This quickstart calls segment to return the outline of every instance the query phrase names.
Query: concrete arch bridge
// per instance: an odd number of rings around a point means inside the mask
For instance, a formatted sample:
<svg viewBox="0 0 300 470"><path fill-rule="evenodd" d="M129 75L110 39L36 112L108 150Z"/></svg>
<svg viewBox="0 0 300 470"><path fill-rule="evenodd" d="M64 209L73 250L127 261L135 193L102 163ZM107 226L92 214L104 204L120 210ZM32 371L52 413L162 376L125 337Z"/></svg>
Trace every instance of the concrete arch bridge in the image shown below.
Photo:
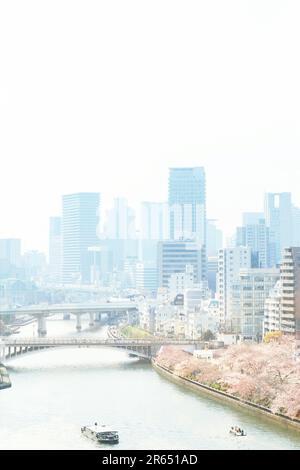
<svg viewBox="0 0 300 470"><path fill-rule="evenodd" d="M114 339L86 338L82 337L78 338L70 337L44 337L36 338L32 337L16 338L11 339L3 336L0 340L0 362L4 363L11 358L17 357L32 351L42 350L51 348L66 347L90 348L105 347L121 349L137 357L144 358L149 360L156 355L162 346L167 345L184 346L190 350L197 349L197 342L189 340L174 340L165 338L149 339Z"/></svg>

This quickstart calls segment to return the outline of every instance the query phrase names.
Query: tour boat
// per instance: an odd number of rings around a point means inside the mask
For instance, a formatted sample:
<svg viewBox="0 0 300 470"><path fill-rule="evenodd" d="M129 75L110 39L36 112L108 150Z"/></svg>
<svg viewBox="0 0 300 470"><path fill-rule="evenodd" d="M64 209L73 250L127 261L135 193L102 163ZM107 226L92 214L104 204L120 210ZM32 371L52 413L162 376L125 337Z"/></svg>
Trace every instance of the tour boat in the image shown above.
<svg viewBox="0 0 300 470"><path fill-rule="evenodd" d="M247 435L246 434L244 430L238 427L232 427L230 431L230 434L232 434L239 437L243 437Z"/></svg>
<svg viewBox="0 0 300 470"><path fill-rule="evenodd" d="M102 443L115 444L119 442L119 437L118 432L109 427L105 425L98 425L98 423L94 423L94 425L85 426L81 428L81 433L87 437L100 443Z"/></svg>

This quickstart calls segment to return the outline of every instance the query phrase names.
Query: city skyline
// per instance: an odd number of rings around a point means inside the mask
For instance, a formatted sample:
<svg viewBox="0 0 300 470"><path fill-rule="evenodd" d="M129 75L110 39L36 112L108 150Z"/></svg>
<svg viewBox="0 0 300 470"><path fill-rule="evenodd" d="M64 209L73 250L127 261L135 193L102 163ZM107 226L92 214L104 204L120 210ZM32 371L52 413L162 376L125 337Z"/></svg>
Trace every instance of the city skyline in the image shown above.
<svg viewBox="0 0 300 470"><path fill-rule="evenodd" d="M62 214L62 196L69 194L75 194L83 192L98 192L101 196L101 216L100 225L102 225L103 220L106 216L106 212L112 209L115 198L124 197L128 202L128 206L133 208L135 212L137 232L141 229L141 205L146 202L168 203L168 173L165 174L164 188L165 198L159 200L157 196L150 198L141 200L137 199L134 201L123 194L111 193L111 198L108 193L104 193L101 191L93 191L89 189L86 191L74 191L62 194L58 196L59 201L58 208L54 213L44 214L37 221L32 212L34 227L38 228L43 227L42 232L40 229L38 238L34 230L31 237L28 233L26 225L20 228L20 224L16 224L16 218L11 213L11 227L16 227L9 230L4 228L3 220L0 227L0 239L22 239L22 252L36 250L41 251L47 254L49 247L49 219L52 217L60 217ZM251 212L256 212L263 213L264 209L264 200L265 194L269 191L264 191L260 194L255 193L252 206L250 205L243 206L243 200L237 198L233 202L234 206L227 207L227 216L230 212L231 216L228 221L225 215L222 216L220 205L220 218L216 217L217 210L213 214L209 209L212 205L211 200L212 192L207 169L204 167L206 174L206 199L207 209L206 214L207 220L214 218L217 222L217 227L223 232L224 242L234 235L236 228L242 224L243 213ZM290 192L292 197L292 201L295 206L300 206L300 197L298 205L296 197L297 192L292 191L287 188L281 192ZM270 185L274 190L270 192L280 193L278 186ZM185 166L181 165L173 168L191 168L191 166ZM224 203L225 194L220 202ZM153 191L153 196L157 195L157 191ZM167 167L168 172L171 167ZM26 211L24 215L26 219ZM284 186L281 183L280 187Z"/></svg>
<svg viewBox="0 0 300 470"><path fill-rule="evenodd" d="M300 450L300 127L299 0L113 0L50 0L14 0L0 3L0 135L1 178L0 191L0 450L93 450L99 464L139 465L200 464L203 450Z"/></svg>
<svg viewBox="0 0 300 470"><path fill-rule="evenodd" d="M264 192L293 192L295 205L300 206L299 168L300 141L299 137L300 69L297 59L300 34L298 23L300 7L298 2L219 0L211 2L191 1L187 9L178 1L153 2L149 5L135 1L115 3L120 15L115 19L115 6L92 1L89 9L83 9L79 3L53 1L50 8L33 0L26 2L6 3L0 19L0 38L10 47L0 52L2 69L0 85L0 152L4 165L0 188L0 236L4 238L22 237L26 249L47 249L48 217L60 214L61 195L82 191L100 192L110 199L117 196L127 197L130 205L149 200L163 201L167 199L167 168L174 166L204 166L207 174L207 215L218 220L225 233L233 232L242 211L260 211ZM36 11L40 12L40 21L35 20ZM15 19L15 7L21 13Z"/></svg>

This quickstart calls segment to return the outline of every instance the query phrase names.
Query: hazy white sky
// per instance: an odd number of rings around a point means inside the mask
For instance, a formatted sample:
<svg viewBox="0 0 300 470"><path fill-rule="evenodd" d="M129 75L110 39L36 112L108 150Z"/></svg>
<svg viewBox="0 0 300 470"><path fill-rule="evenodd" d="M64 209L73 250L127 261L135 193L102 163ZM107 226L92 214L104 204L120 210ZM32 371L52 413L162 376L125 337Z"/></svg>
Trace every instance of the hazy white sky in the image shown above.
<svg viewBox="0 0 300 470"><path fill-rule="evenodd" d="M168 166L205 166L207 173L208 217L219 219L221 227L229 234L240 221L241 211L262 210L264 191L293 191L295 204L300 205L300 72L299 57L300 35L300 0L135 0L80 0L20 0L0 1L0 145L1 167L0 202L0 237L22 237L25 249L47 249L48 217L60 213L61 194L80 191L100 191L108 200L114 196L125 196L135 205L141 200L167 200Z"/></svg>

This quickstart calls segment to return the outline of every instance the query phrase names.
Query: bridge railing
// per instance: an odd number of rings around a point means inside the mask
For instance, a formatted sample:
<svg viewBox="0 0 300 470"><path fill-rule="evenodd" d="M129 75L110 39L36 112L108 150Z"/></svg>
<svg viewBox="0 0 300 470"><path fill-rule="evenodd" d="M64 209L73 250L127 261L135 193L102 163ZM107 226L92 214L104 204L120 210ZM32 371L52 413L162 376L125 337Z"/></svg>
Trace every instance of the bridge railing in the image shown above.
<svg viewBox="0 0 300 470"><path fill-rule="evenodd" d="M12 339L2 338L2 344L8 347L11 346L32 346L37 345L41 346L70 345L116 345L120 344L133 345L165 345L187 345L196 344L196 341L180 340L174 340L165 338L161 339L156 338L150 340L137 338L123 339L110 339L88 338L62 338L64 337L56 338L39 338L23 337L25 338Z"/></svg>
<svg viewBox="0 0 300 470"><path fill-rule="evenodd" d="M107 311L111 311L113 310L119 313L138 309L138 304L134 302L119 302L104 302L88 304L64 304L42 305L34 305L26 307L15 308L5 309L0 309L0 315L22 314L43 315L47 315L53 313L81 313L81 314L94 312L92 313L104 313Z"/></svg>

